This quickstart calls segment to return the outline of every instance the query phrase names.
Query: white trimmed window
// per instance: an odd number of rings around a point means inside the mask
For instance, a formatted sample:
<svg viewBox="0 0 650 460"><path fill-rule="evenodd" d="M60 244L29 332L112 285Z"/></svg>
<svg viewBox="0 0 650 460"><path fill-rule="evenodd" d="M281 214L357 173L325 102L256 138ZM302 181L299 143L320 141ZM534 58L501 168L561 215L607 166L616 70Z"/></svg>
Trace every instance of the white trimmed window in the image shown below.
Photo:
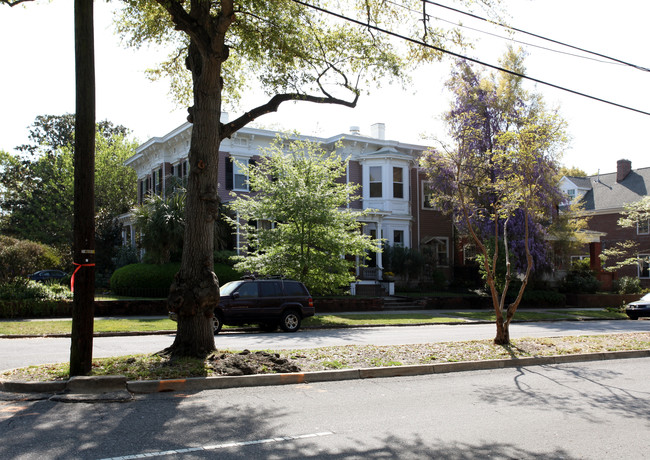
<svg viewBox="0 0 650 460"><path fill-rule="evenodd" d="M369 197L374 198L380 198L383 196L382 185L382 166L370 166L369 169Z"/></svg>
<svg viewBox="0 0 650 460"><path fill-rule="evenodd" d="M393 234L393 245L395 246L404 247L404 231L402 230L395 230Z"/></svg>
<svg viewBox="0 0 650 460"><path fill-rule="evenodd" d="M437 210L438 208L434 205L433 200L433 183L429 181L422 181L422 199L421 201L423 210L424 209Z"/></svg>
<svg viewBox="0 0 650 460"><path fill-rule="evenodd" d="M393 198L404 198L404 169L399 167L393 167Z"/></svg>
<svg viewBox="0 0 650 460"><path fill-rule="evenodd" d="M234 162L233 167L233 185L234 190L243 190L248 191L248 177L241 165L237 162Z"/></svg>
<svg viewBox="0 0 650 460"><path fill-rule="evenodd" d="M637 234L640 235L646 235L650 234L650 219L646 219L644 222L644 220L640 220L637 224Z"/></svg>
<svg viewBox="0 0 650 460"><path fill-rule="evenodd" d="M446 237L436 237L433 241L434 243L436 259L438 266L449 266L449 239Z"/></svg>

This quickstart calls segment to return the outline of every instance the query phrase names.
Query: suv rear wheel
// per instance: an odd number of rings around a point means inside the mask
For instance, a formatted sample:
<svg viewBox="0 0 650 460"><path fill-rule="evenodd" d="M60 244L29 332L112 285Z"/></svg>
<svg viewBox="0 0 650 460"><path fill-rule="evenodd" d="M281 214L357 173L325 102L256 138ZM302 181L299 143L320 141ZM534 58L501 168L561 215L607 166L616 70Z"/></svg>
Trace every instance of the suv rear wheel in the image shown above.
<svg viewBox="0 0 650 460"><path fill-rule="evenodd" d="M300 314L293 310L290 310L283 313L282 318L280 324L281 329L286 332L295 332L299 329L301 322L301 318Z"/></svg>
<svg viewBox="0 0 650 460"><path fill-rule="evenodd" d="M221 314L215 313L213 316L213 330L215 335L219 333L223 325L223 320L220 315Z"/></svg>

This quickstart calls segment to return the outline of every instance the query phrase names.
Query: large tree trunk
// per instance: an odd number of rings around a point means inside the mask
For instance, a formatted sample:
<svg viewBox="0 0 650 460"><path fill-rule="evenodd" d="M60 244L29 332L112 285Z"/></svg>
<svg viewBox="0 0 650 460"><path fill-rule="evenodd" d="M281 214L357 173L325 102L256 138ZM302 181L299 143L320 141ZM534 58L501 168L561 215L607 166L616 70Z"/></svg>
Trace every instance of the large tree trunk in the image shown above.
<svg viewBox="0 0 650 460"><path fill-rule="evenodd" d="M194 107L190 108L189 119L193 125L189 156L190 171L186 199L186 222L181 267L171 288L168 300L169 310L178 313L178 325L175 341L167 351L172 357L181 356L203 357L215 349L212 321L213 312L219 300L219 284L213 269L214 222L218 214L218 197L217 190L220 137L221 90L221 60L201 52L192 43L188 58L188 66L193 73L194 83Z"/></svg>

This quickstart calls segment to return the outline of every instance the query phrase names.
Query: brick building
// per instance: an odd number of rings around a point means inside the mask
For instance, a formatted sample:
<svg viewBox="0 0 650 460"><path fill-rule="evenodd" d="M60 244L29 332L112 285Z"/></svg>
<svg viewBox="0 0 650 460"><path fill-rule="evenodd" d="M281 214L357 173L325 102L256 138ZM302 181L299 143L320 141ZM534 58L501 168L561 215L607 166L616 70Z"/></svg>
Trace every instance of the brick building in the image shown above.
<svg viewBox="0 0 650 460"><path fill-rule="evenodd" d="M627 266L617 271L613 277L630 276L639 278L643 286L650 287L650 227L648 219L637 223L636 228L623 228L617 223L625 206L636 202L650 193L650 168L633 169L630 160L618 160L616 173L601 174L585 177L563 177L560 182L560 189L572 199L581 201L584 214L589 217L588 227L594 238L584 250L582 254L575 254L574 258L589 257L591 267L598 272L606 288L609 280L607 274L602 273L599 256L603 250L623 241L635 241L639 249L637 254L638 262L637 266Z"/></svg>

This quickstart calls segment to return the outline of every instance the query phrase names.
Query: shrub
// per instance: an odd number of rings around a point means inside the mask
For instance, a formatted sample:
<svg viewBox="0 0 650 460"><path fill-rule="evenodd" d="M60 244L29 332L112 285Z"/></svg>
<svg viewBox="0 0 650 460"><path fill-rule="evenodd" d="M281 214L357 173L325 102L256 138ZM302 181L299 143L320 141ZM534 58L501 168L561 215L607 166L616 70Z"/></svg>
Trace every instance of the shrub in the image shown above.
<svg viewBox="0 0 650 460"><path fill-rule="evenodd" d="M422 281L420 284L420 288L424 290L443 291L447 289L447 280L442 270L438 269L433 269L430 274L430 278Z"/></svg>
<svg viewBox="0 0 650 460"><path fill-rule="evenodd" d="M221 263L217 265L215 262L214 271L218 278L220 286L228 282L238 280L242 278L242 273L236 270L230 265Z"/></svg>
<svg viewBox="0 0 650 460"><path fill-rule="evenodd" d="M561 292L578 294L583 293L587 294L596 292L600 288L600 283L596 278L593 272L585 265L575 264L567 274L560 287Z"/></svg>
<svg viewBox="0 0 650 460"><path fill-rule="evenodd" d="M564 294L551 290L525 290L522 299L522 304L532 307L562 307L566 305L566 297Z"/></svg>
<svg viewBox="0 0 650 460"><path fill-rule="evenodd" d="M3 236L0 240L0 280L9 280L18 277L23 277L38 270L44 269L61 268L61 259L54 249L46 245L26 240L19 240Z"/></svg>
<svg viewBox="0 0 650 460"><path fill-rule="evenodd" d="M71 316L72 310L72 302L63 300L0 300L0 318L19 318L58 317L67 317Z"/></svg>
<svg viewBox="0 0 650 460"><path fill-rule="evenodd" d="M72 294L68 287L55 282L51 283L39 283L26 279L16 278L8 282L0 283L0 300L61 300L72 299Z"/></svg>
<svg viewBox="0 0 650 460"><path fill-rule="evenodd" d="M619 294L634 294L641 293L643 290L639 279L633 277L625 276L620 279L615 281L613 286L615 291Z"/></svg>
<svg viewBox="0 0 650 460"><path fill-rule="evenodd" d="M220 250L214 252L214 264L224 264L232 266L236 262L232 258L237 255L236 251L226 250Z"/></svg>
<svg viewBox="0 0 650 460"><path fill-rule="evenodd" d="M117 295L139 297L166 297L168 294L175 275L180 270L180 263L169 263L167 264L135 264L127 265L116 270L111 277L110 282L111 291ZM222 264L216 264L214 268L220 284L224 284L229 281L240 279L241 275L230 266Z"/></svg>
<svg viewBox="0 0 650 460"><path fill-rule="evenodd" d="M112 275L110 281L111 291L117 295L139 297L166 297L168 293L175 274L179 271L180 263L169 263L167 264L132 264L124 266L116 270Z"/></svg>

